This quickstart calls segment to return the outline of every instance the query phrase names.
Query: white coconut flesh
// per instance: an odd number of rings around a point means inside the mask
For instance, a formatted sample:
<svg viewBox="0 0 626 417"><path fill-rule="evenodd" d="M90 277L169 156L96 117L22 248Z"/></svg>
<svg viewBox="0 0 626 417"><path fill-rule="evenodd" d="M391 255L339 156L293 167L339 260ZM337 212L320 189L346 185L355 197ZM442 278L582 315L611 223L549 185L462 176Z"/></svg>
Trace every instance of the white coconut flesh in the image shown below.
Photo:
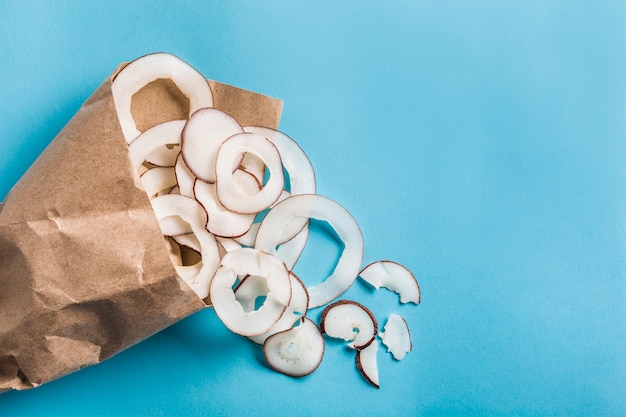
<svg viewBox="0 0 626 417"><path fill-rule="evenodd" d="M234 237L243 235L248 231L254 222L255 214L244 214L231 211L224 207L217 198L217 189L216 184L207 183L198 179L195 183L194 188L194 194L196 199L204 208L207 212L208 216L207 229L212 233L219 236L228 237ZM233 175L235 181L239 183L248 183L239 185L240 187L249 189L252 187L258 191L257 184L253 176L241 170L237 170Z"/></svg>
<svg viewBox="0 0 626 417"><path fill-rule="evenodd" d="M232 211L247 214L256 214L272 206L278 199L284 187L284 176L281 159L277 149L271 142L262 136L251 133L240 133L232 136L224 141L218 150L215 168L217 189L217 195L221 204ZM262 188L257 193L249 194L246 190L239 187L235 181L232 166L238 166L241 159L246 152L253 154L263 161L269 172L269 178Z"/></svg>
<svg viewBox="0 0 626 417"><path fill-rule="evenodd" d="M162 193L165 192L169 193L172 188L177 184L174 168L166 167L156 167L147 171L140 176L143 187L149 198L153 198Z"/></svg>
<svg viewBox="0 0 626 417"><path fill-rule="evenodd" d="M321 195L309 194L293 195L273 207L267 214L260 225L254 248L276 254L276 247L294 237L284 233L288 227L289 223L299 218L313 218L327 222L334 230L345 246L332 273L323 281L315 285L307 287L310 296L309 309L325 305L345 292L355 280L360 269L363 257L363 238L360 228L349 212L335 201Z"/></svg>
<svg viewBox="0 0 626 417"><path fill-rule="evenodd" d="M248 126L243 128L245 131L257 134L266 138L275 145L279 153L284 168L287 173L289 178L288 190L291 195L306 194L316 194L316 180L314 170L309 159L302 149L294 140L284 133L277 130L258 126ZM289 229L284 233L294 235L303 228L308 226L308 219L303 218L298 221L290 222Z"/></svg>
<svg viewBox="0 0 626 417"><path fill-rule="evenodd" d="M290 277L292 289L292 297L289 304L279 320L272 326L270 330L261 335L255 336L250 336L249 339L255 343L262 345L268 337L279 332L292 328L299 319L306 315L308 308L308 303L309 299L306 287L298 277L294 274L290 272ZM242 284L246 283L242 280Z"/></svg>
<svg viewBox="0 0 626 417"><path fill-rule="evenodd" d="M387 351L391 353L395 360L402 360L412 349L412 345L409 328L405 319L398 315L392 313L389 317L383 331L379 333L382 343L387 347Z"/></svg>
<svg viewBox="0 0 626 417"><path fill-rule="evenodd" d="M133 168L138 171L140 167L149 156L152 153L157 149L170 145L179 145L182 131L185 125L185 120L176 120L159 124L147 130L134 139L129 145L129 154Z"/></svg>
<svg viewBox="0 0 626 417"><path fill-rule="evenodd" d="M146 160L149 164L161 167L174 167L177 158L180 152L180 145L175 144L173 145L167 145L157 148L146 157Z"/></svg>
<svg viewBox="0 0 626 417"><path fill-rule="evenodd" d="M119 72L112 81L111 90L120 125L128 144L141 134L131 112L131 103L133 95L150 83L159 79L171 80L189 100L190 114L198 109L213 106L213 95L210 87L204 76L182 60L170 54L164 53L157 53L144 56L130 63Z"/></svg>
<svg viewBox="0 0 626 417"><path fill-rule="evenodd" d="M407 268L400 264L392 261L377 261L366 266L359 274L360 278L377 289L383 287L399 294L401 303L407 303L411 302L415 304L420 304L420 290L419 285L414 275Z"/></svg>
<svg viewBox="0 0 626 417"><path fill-rule="evenodd" d="M369 345L374 340L378 330L376 321L371 311L361 304L351 300L340 300L326 307L322 313L320 325L321 331L331 337L349 341L348 346L357 350L362 349Z"/></svg>
<svg viewBox="0 0 626 417"><path fill-rule="evenodd" d="M323 337L317 325L308 318L303 317L299 325L290 329L275 334L267 338L263 346L264 355L269 366L276 371L289 376L298 377L302 377L310 374L317 369L323 359L325 347Z"/></svg>
<svg viewBox="0 0 626 417"><path fill-rule="evenodd" d="M380 388L378 367L377 362L377 354L379 345L376 339L369 345L361 350L357 351L356 362L357 368L365 380L376 388Z"/></svg>
<svg viewBox="0 0 626 417"><path fill-rule="evenodd" d="M181 154L188 168L194 176L206 182L212 183L216 182L216 162L218 150L224 141L235 134L243 133L243 129L235 119L226 113L214 108L204 108L197 111L191 115L184 128L181 141ZM238 166L241 160L239 160L233 167Z"/></svg>
<svg viewBox="0 0 626 417"><path fill-rule="evenodd" d="M179 154L176 161L174 169L175 174L180 194L188 197L195 198L194 191L194 186L196 178L186 165L183 158L181 154Z"/></svg>
<svg viewBox="0 0 626 417"><path fill-rule="evenodd" d="M157 219L161 223L162 219L173 218L178 218L188 224L196 238L200 246L200 252L202 260L202 265L195 275L187 271L192 268L185 268L183 279L200 298L205 299L209 294L209 290L212 277L219 266L220 258L216 240L214 236L205 230L206 218L206 214L200 205L194 200L184 196L173 194L169 194L154 198L151 202L152 207ZM167 230L162 229L163 235L168 235ZM185 233L176 233L173 235L179 235Z"/></svg>
<svg viewBox="0 0 626 417"><path fill-rule="evenodd" d="M289 273L284 264L270 254L250 248L244 248L225 253L220 267L215 274L212 281L210 291L212 303L218 316L231 331L244 336L253 336L262 334L268 331L280 318L290 302L292 293ZM237 299L233 289L238 277L248 275L266 278L267 292L264 303L257 309L248 312Z"/></svg>

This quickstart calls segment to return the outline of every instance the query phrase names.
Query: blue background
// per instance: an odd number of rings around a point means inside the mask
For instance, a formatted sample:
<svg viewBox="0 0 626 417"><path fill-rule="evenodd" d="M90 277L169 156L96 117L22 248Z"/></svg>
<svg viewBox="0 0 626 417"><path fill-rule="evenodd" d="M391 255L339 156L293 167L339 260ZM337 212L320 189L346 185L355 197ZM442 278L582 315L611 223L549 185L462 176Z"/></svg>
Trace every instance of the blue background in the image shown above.
<svg viewBox="0 0 626 417"><path fill-rule="evenodd" d="M622 1L336 1L297 2L35 1L3 1L0 5L0 200L117 63L154 51L170 51L190 63L209 78L285 99L281 129L295 138L309 156L317 173L318 191L348 207L359 223L365 238L365 262L388 258L405 264L417 275L422 291L422 305L400 305L396 296L388 291L372 292L359 282L345 295L372 307L382 325L391 312L403 314L412 329L414 349L399 363L382 349L378 355L381 389L370 388L356 372L353 353L329 339L322 367L309 377L295 380L267 370L258 347L226 330L210 309L197 314L103 363L27 392L0 394L0 415L146 415L407 415L626 416L626 36L626 4ZM316 234L297 270L310 282L333 263L338 249L321 234Z"/></svg>

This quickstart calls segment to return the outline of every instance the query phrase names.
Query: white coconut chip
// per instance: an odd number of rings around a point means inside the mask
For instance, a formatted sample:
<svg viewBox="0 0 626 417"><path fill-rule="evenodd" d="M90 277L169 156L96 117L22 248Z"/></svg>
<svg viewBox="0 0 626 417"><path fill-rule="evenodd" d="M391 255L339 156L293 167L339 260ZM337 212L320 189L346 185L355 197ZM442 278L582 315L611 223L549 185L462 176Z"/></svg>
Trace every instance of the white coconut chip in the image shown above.
<svg viewBox="0 0 626 417"><path fill-rule="evenodd" d="M213 97L211 89L207 81L202 75L189 65L175 56L165 53L156 53L141 57L125 66L114 78L111 85L111 90L122 131L128 143L141 134L131 113L131 103L133 95L151 82L160 79L170 79L188 99L191 114L200 108L213 106Z"/></svg>
<svg viewBox="0 0 626 417"><path fill-rule="evenodd" d="M387 347L387 351L391 353L396 360L402 360L412 349L412 344L409 329L406 320L400 316L392 313L389 317L383 331L379 333L382 343Z"/></svg>
<svg viewBox="0 0 626 417"><path fill-rule="evenodd" d="M168 145L179 145L182 131L185 124L185 120L176 120L159 124L147 130L136 137L129 145L129 154L133 168L138 171L144 162L155 150Z"/></svg>
<svg viewBox="0 0 626 417"><path fill-rule="evenodd" d="M325 346L323 337L318 327L309 318L303 317L299 325L288 330L281 332L275 334L266 339L263 348L264 355L269 366L276 371L289 376L298 377L302 377L310 374L317 369L321 362L324 354Z"/></svg>
<svg viewBox="0 0 626 417"><path fill-rule="evenodd" d="M378 367L377 362L377 354L379 345L376 339L369 345L361 350L357 351L356 360L357 368L365 380L376 388L380 388Z"/></svg>
<svg viewBox="0 0 626 417"><path fill-rule="evenodd" d="M272 206L278 199L284 187L284 177L281 159L277 149L271 142L262 136L251 133L242 133L231 136L222 143L218 151L215 168L217 189L217 197L222 205L232 211L244 214L256 214ZM244 154L253 154L263 161L269 172L269 178L262 189L250 195L248 190L240 188L235 181L235 177L233 173L233 166L238 166Z"/></svg>
<svg viewBox="0 0 626 417"><path fill-rule="evenodd" d="M187 271L192 268L176 269L182 271L185 276L181 276L200 298L204 299L209 295L209 291L211 280L219 265L220 260L218 247L214 236L205 230L206 218L206 214L200 205L194 200L184 196L171 194L154 198L151 202L152 207L157 219L161 223L162 220L169 218L178 218L188 224L199 243L202 262L202 267L198 270L196 276ZM167 230L162 232L167 236ZM179 235L184 233L176 233L173 235Z"/></svg>
<svg viewBox="0 0 626 417"><path fill-rule="evenodd" d="M399 294L401 303L406 303L411 302L416 304L420 304L420 290L419 285L415 277L407 268L400 264L392 261L378 261L370 264L363 269L359 274L360 278L377 289L384 287Z"/></svg>
<svg viewBox="0 0 626 417"><path fill-rule="evenodd" d="M215 274L212 281L210 290L212 303L218 316L231 331L244 336L255 336L267 332L280 318L291 300L291 286L289 274L284 264L270 254L250 248L243 248L226 253L223 257L220 267ZM268 291L263 305L252 311L246 311L236 297L233 287L239 276L245 276L252 275L266 278Z"/></svg>
<svg viewBox="0 0 626 417"><path fill-rule="evenodd" d="M188 169L192 172L194 176L206 182L216 183L216 162L218 150L226 139L238 133L243 133L243 129L235 119L226 113L214 108L203 108L193 113L187 122L182 133L181 148L181 154ZM241 159L234 166L239 166Z"/></svg>
<svg viewBox="0 0 626 417"><path fill-rule="evenodd" d="M333 338L338 338L350 342L347 346L351 348L359 350L368 346L375 338L378 330L376 321L371 311L361 304L351 300L340 300L326 307L321 314L320 328L322 332Z"/></svg>
<svg viewBox="0 0 626 417"><path fill-rule="evenodd" d="M347 210L336 202L320 195L304 194L290 197L277 204L269 211L259 227L254 248L276 254L276 247L293 238L290 233L284 234L290 222L300 218L313 218L325 221L333 228L344 244L342 253L332 273L323 282L307 288L310 298L309 309L324 305L343 294L352 284L358 274L363 257L363 236L357 223Z"/></svg>

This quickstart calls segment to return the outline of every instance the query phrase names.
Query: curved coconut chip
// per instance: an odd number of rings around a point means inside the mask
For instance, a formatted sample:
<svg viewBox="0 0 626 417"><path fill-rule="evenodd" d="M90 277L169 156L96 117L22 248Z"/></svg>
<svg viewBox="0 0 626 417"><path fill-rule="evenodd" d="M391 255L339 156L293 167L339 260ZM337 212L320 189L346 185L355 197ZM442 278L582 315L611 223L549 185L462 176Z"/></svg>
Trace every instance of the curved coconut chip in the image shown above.
<svg viewBox="0 0 626 417"><path fill-rule="evenodd" d="M359 350L368 346L374 340L378 330L376 320L372 312L360 303L350 300L340 300L326 307L321 314L320 324L320 328L322 332L333 338L337 338L351 342L347 345L354 349Z"/></svg>
<svg viewBox="0 0 626 417"><path fill-rule="evenodd" d="M111 90L120 125L128 144L141 134L131 113L131 103L133 95L150 83L159 79L170 79L188 99L191 114L200 108L213 106L213 97L211 89L206 79L202 75L189 65L175 56L165 53L156 53L141 57L125 66L115 77L112 82Z"/></svg>
<svg viewBox="0 0 626 417"><path fill-rule="evenodd" d="M402 360L412 349L412 344L410 336L410 332L406 320L400 316L392 313L389 317L383 331L379 335L383 344L387 347L387 351L391 353L396 360Z"/></svg>
<svg viewBox="0 0 626 417"><path fill-rule="evenodd" d="M401 303L406 303L411 302L416 304L420 304L420 290L419 285L415 277L407 268L400 264L392 261L379 261L369 264L358 274L363 280L377 289L384 287L399 294Z"/></svg>

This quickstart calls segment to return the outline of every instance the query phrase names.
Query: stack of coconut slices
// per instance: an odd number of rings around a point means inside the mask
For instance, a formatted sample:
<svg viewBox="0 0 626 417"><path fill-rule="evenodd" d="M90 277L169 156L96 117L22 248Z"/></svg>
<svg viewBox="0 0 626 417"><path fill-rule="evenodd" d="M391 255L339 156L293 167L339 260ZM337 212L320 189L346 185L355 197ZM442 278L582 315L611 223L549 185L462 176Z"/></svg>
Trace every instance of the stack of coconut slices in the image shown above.
<svg viewBox="0 0 626 417"><path fill-rule="evenodd" d="M412 346L406 321L393 313L380 333L374 315L364 306L351 300L332 301L340 297L358 277L376 288L385 287L400 294L402 303L420 303L420 290L414 275L400 264L389 261L375 262L362 269L363 236L353 217L338 203L316 193L315 176L310 161L296 142L280 131L256 126L242 126L231 116L213 107L213 95L207 80L189 65L172 55L161 53L142 57L124 67L113 80L112 91L119 120L129 147L130 159L151 202L177 273L199 296L214 307L217 315L229 329L262 345L267 362L276 371L293 376L306 376L318 368L324 353L324 335L346 340L355 351L357 368L368 382L379 388L376 355L379 337L396 359L402 359ZM131 100L136 93L151 82L162 79L171 80L189 101L189 118L159 124L141 132L131 114ZM319 284L307 287L292 271L306 244L309 231L309 218L327 222L344 243L343 251L332 273ZM306 317L308 309L324 307L319 325Z"/></svg>

